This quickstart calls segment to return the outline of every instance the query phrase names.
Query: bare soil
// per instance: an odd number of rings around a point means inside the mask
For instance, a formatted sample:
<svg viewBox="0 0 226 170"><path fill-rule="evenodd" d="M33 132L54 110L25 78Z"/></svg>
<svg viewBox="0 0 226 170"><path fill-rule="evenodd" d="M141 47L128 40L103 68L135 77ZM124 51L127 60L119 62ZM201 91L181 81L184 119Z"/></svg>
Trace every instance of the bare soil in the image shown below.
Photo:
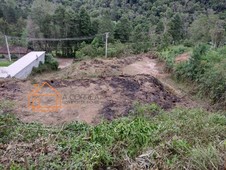
<svg viewBox="0 0 226 170"><path fill-rule="evenodd" d="M184 53L180 55L178 55L175 59L175 63L179 63L184 62L189 60L190 56L190 54L188 53Z"/></svg>
<svg viewBox="0 0 226 170"><path fill-rule="evenodd" d="M57 58L57 60L59 64L59 68L62 69L68 67L73 63L73 59L69 58Z"/></svg>
<svg viewBox="0 0 226 170"><path fill-rule="evenodd" d="M41 75L25 81L11 80L0 80L0 100L11 100L15 101L16 105L13 111L19 119L25 122L39 122L48 125L56 125L76 121L83 121L89 123L97 123L103 118L109 120L122 116L127 116L134 108L134 102L145 103L154 103L166 110L179 106L194 107L194 102L188 100L181 95L180 92L164 80L169 78L169 74L164 73L164 65L157 60L152 54L146 54L144 55L134 56L120 59L114 58L110 60L100 59L88 60L75 63L68 67L63 69L60 71ZM43 82L47 82L61 94L63 106L58 112L44 113L33 113L28 107L28 95L34 88L32 84L37 83L41 85ZM42 102L46 105L49 104L49 100L45 98ZM47 93L52 90L46 87L43 90Z"/></svg>

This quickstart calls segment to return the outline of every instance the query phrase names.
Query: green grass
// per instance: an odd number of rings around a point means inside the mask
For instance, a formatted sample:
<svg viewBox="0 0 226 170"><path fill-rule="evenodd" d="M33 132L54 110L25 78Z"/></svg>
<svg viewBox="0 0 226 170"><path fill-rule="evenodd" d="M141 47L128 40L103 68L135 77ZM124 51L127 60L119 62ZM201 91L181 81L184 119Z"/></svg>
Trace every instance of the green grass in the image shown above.
<svg viewBox="0 0 226 170"><path fill-rule="evenodd" d="M12 64L14 62L12 61L0 61L0 67L6 67Z"/></svg>
<svg viewBox="0 0 226 170"><path fill-rule="evenodd" d="M110 122L103 122L95 126L85 124L76 122L60 127L47 127L36 123L30 124L22 123L10 114L0 115L0 146L5 146L0 148L0 155L5 154L4 158L6 161L1 158L2 167L7 166L11 169L83 169L96 169L101 168L106 169L106 167L128 169L130 168L145 169L157 168L162 169L220 169L223 165L223 157L226 156L226 113L212 113L197 109L176 109L169 112L163 111L154 105L146 105L144 106L137 104L136 109L130 115L132 116L117 119ZM152 117L153 113L158 113L156 117Z"/></svg>

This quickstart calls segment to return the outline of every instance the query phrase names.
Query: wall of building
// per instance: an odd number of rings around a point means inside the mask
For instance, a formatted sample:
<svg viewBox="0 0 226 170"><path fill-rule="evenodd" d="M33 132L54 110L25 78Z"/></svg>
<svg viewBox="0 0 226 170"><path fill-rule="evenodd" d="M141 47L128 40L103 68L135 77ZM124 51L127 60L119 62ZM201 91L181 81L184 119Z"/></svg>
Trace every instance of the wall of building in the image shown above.
<svg viewBox="0 0 226 170"><path fill-rule="evenodd" d="M28 65L25 67L15 75L13 77L20 79L26 79L31 73L33 68L35 67L37 68L39 66L40 62L43 63L45 62L45 53L42 54L36 59Z"/></svg>
<svg viewBox="0 0 226 170"><path fill-rule="evenodd" d="M42 52L31 52L21 58L9 66L5 68L4 69L4 75L2 71L2 73L0 73L0 77L1 77L5 78L6 76L9 77L14 77L20 79L26 79L31 73L33 68L39 66L40 62L43 63L45 62L45 52L41 51Z"/></svg>

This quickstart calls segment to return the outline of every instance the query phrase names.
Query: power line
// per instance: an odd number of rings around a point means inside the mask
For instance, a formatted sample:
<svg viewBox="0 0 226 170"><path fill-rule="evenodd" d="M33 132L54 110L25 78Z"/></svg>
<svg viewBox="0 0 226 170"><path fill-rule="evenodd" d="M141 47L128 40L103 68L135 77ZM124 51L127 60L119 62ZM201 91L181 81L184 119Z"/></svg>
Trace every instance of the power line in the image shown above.
<svg viewBox="0 0 226 170"><path fill-rule="evenodd" d="M6 36L10 39L23 39L29 41L73 41L78 40L76 41L83 40L89 40L101 35L105 35L103 34L95 34L97 35L83 37L79 37L65 38L32 38L28 37L26 38L11 36Z"/></svg>
<svg viewBox="0 0 226 170"><path fill-rule="evenodd" d="M27 38L28 41L66 41L81 40L87 40L95 38L95 36L92 36L88 37L84 37L70 38Z"/></svg>
<svg viewBox="0 0 226 170"><path fill-rule="evenodd" d="M45 41L43 42L52 41L75 41L88 40L93 39L98 36L102 36L105 35L105 54L107 58L107 49L108 51L107 47L109 35L109 32L105 33L102 33L91 36L81 37L65 38L36 38L24 37L8 36L5 35L6 41L8 37L9 41L10 39L13 40L19 41L20 40L26 40L30 42L39 41ZM34 47L34 44L33 45Z"/></svg>

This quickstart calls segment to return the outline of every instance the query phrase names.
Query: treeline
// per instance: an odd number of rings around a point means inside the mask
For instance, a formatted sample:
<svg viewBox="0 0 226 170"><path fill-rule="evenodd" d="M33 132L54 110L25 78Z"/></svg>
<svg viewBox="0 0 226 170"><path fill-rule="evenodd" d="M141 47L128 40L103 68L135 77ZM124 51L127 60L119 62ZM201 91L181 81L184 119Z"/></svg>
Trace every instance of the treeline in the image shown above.
<svg viewBox="0 0 226 170"><path fill-rule="evenodd" d="M12 0L2 0L0 3L0 33L4 34L23 37L62 38L69 37L79 37L88 36L110 32L110 43L134 43L136 47L143 51L148 48L152 47L165 48L173 44L179 44L183 43L188 46L192 46L200 42L209 43L216 47L223 45L225 41L226 19L226 0L221 0L217 1L213 0L120 0L65 0L55 0L51 1L43 0L23 0L19 2ZM82 41L70 41L62 42L58 41L56 42L25 42L29 46L43 48L50 51L54 49L66 55L75 55L76 51L80 49ZM103 37L100 36L95 39L95 46L92 47L94 51L103 46ZM86 43L91 43L91 41L86 41Z"/></svg>

